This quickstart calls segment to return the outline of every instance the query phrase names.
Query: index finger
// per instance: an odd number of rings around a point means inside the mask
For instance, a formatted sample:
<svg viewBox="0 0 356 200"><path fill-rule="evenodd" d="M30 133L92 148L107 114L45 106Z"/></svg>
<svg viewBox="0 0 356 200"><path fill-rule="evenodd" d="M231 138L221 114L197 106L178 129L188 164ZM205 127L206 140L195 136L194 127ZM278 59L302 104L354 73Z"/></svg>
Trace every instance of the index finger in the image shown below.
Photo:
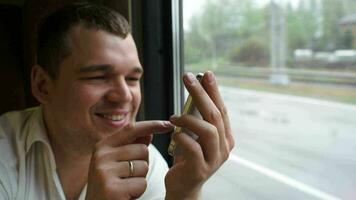
<svg viewBox="0 0 356 200"><path fill-rule="evenodd" d="M150 136L150 135L154 134L158 134L167 132L173 129L173 125L168 121L154 120L150 121L143 121L131 123L126 126L121 130L118 132L114 134L109 136L105 139L110 146L120 146L133 143L136 140L142 137Z"/></svg>
<svg viewBox="0 0 356 200"><path fill-rule="evenodd" d="M204 119L205 120L214 125L218 129L219 133L224 133L224 125L222 120L220 111L219 110L213 101L209 96L203 87L198 81L192 73L187 73L183 78L186 87L193 99L195 105L200 112Z"/></svg>

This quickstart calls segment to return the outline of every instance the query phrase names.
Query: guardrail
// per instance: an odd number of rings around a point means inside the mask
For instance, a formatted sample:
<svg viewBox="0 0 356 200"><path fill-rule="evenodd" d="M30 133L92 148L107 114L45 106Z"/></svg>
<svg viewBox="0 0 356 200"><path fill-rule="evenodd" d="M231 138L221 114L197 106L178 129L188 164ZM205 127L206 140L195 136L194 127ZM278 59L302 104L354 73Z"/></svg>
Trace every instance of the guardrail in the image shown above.
<svg viewBox="0 0 356 200"><path fill-rule="evenodd" d="M288 75L291 81L304 82L313 82L327 84L338 84L351 85L356 86L356 73L347 72L327 71L308 70L302 69L284 69L286 74ZM272 68L250 67L238 67L232 66L230 67L218 67L214 72L215 74L224 76L233 77L253 78L260 79L269 79L269 77L272 73Z"/></svg>

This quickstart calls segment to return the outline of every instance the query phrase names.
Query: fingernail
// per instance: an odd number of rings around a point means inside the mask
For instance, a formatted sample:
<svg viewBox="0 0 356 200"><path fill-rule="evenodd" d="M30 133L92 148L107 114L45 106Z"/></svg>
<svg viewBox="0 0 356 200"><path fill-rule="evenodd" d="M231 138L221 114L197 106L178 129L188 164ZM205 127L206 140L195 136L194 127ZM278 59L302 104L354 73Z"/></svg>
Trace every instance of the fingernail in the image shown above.
<svg viewBox="0 0 356 200"><path fill-rule="evenodd" d="M175 126L169 121L164 121L164 126L168 128L172 128Z"/></svg>
<svg viewBox="0 0 356 200"><path fill-rule="evenodd" d="M215 78L214 74L210 71L208 71L204 74L206 74L208 83L211 84L215 82Z"/></svg>
<svg viewBox="0 0 356 200"><path fill-rule="evenodd" d="M177 115L172 115L169 120L172 122L176 121L178 117Z"/></svg>
<svg viewBox="0 0 356 200"><path fill-rule="evenodd" d="M186 72L185 81L186 83L190 84L190 85L194 83L196 79L194 75L195 74L193 74L189 72L187 74Z"/></svg>

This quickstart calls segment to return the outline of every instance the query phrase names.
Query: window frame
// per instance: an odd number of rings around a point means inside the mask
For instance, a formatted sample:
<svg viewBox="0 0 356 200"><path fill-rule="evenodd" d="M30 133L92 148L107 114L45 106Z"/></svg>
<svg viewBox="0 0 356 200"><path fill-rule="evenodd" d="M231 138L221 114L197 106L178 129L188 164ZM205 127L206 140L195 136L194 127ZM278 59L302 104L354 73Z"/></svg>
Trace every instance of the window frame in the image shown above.
<svg viewBox="0 0 356 200"><path fill-rule="evenodd" d="M144 76L141 84L142 88L142 101L140 111L138 115L138 120L167 120L171 115L180 113L184 96L184 92L181 81L181 76L184 71L183 64L183 49L182 0L177 0L169 1L161 0L139 1L135 0L130 2L130 19L132 27L132 33L137 45L138 52L144 69ZM172 165L172 160L167 151L170 140L170 134L155 135L152 143L155 145L170 166Z"/></svg>

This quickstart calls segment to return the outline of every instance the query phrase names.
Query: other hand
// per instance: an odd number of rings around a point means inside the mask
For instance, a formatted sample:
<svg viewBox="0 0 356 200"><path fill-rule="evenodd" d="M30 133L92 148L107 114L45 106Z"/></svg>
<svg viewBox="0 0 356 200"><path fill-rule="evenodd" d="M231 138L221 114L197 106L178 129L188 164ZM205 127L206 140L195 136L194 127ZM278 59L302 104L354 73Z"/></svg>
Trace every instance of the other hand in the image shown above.
<svg viewBox="0 0 356 200"><path fill-rule="evenodd" d="M149 169L148 164L148 145L151 141L153 133L166 132L172 129L172 125L167 121L145 121L141 122L138 122L128 125L118 132L105 138L97 143L93 151L89 169L87 194L86 195L86 200L97 200L101 199L110 200L135 199L142 195L146 189L147 183L145 178Z"/></svg>
<svg viewBox="0 0 356 200"><path fill-rule="evenodd" d="M191 115L173 116L170 118L172 124L194 132L199 138L195 140L186 134L182 133L174 135L175 142L181 147L182 152L174 157L174 165L168 172L165 179L166 188L167 192L166 199L197 199L203 185L206 181L228 158L229 154L234 146L234 142L228 116L227 110L220 95L215 78L212 72L206 72L203 77L201 86L193 74L189 73L183 77L184 83L191 96L195 105L202 115L203 119L199 119Z"/></svg>

